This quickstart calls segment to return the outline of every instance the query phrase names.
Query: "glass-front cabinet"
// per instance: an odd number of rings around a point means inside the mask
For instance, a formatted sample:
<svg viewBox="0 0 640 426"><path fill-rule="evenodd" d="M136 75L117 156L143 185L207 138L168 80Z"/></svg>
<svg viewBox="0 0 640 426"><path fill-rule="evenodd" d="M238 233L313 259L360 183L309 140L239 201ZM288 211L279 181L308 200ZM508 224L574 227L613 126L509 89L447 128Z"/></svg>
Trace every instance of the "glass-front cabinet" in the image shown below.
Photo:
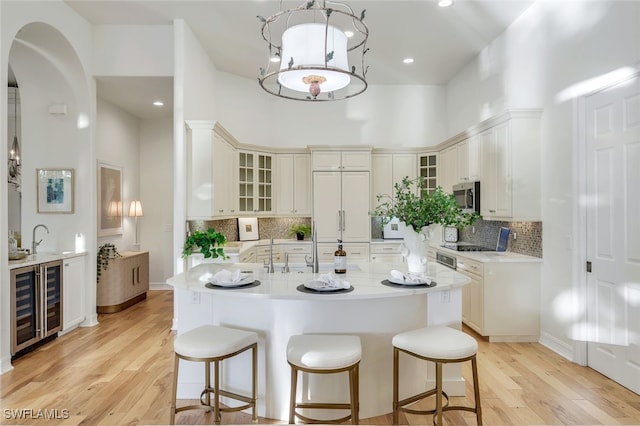
<svg viewBox="0 0 640 426"><path fill-rule="evenodd" d="M424 178L424 182L423 186L421 190L421 195L428 193L432 193L436 188L438 184L437 181L437 154L433 153L434 154L425 154L419 156L419 175Z"/></svg>
<svg viewBox="0 0 640 426"><path fill-rule="evenodd" d="M272 155L258 152L239 151L238 172L239 170L238 204L240 213L271 213L273 210L273 176Z"/></svg>

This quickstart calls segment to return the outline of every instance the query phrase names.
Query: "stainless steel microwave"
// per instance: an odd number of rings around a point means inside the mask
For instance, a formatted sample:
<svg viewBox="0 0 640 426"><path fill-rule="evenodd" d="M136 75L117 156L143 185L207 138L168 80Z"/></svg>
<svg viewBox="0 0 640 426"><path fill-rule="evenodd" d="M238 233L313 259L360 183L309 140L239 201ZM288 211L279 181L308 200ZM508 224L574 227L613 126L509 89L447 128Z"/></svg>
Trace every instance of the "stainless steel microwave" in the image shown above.
<svg viewBox="0 0 640 426"><path fill-rule="evenodd" d="M465 213L469 213L476 212L480 215L480 181L474 182L467 182L459 184L453 186L453 194L460 209Z"/></svg>

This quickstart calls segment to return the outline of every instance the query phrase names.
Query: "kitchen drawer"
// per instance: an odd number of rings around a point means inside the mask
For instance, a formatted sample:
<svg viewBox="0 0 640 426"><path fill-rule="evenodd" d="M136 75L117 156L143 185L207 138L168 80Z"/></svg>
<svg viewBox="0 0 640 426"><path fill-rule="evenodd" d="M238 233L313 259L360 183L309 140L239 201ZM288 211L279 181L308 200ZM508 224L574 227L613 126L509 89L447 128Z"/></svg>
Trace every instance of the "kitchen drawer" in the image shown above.
<svg viewBox="0 0 640 426"><path fill-rule="evenodd" d="M370 250L371 254L401 254L401 249L402 243L384 243L378 244L380 243L372 244L370 246Z"/></svg>
<svg viewBox="0 0 640 426"><path fill-rule="evenodd" d="M369 243L343 243L343 248L347 254L347 263L359 263L363 262L367 263L370 261L369 256ZM337 249L337 244L329 243L318 243L318 255L320 263L334 263L334 254Z"/></svg>
<svg viewBox="0 0 640 426"><path fill-rule="evenodd" d="M304 264L306 261L305 256L311 256L312 248L310 244L281 244L281 250L283 254L283 260L286 253L288 256L288 260L289 264Z"/></svg>
<svg viewBox="0 0 640 426"><path fill-rule="evenodd" d="M256 255L255 250L256 249L252 248L242 252L239 256L239 262L242 263L255 263L256 259Z"/></svg>
<svg viewBox="0 0 640 426"><path fill-rule="evenodd" d="M483 276L483 263L467 258L458 256L457 259L457 269L462 272L472 273L481 277Z"/></svg>

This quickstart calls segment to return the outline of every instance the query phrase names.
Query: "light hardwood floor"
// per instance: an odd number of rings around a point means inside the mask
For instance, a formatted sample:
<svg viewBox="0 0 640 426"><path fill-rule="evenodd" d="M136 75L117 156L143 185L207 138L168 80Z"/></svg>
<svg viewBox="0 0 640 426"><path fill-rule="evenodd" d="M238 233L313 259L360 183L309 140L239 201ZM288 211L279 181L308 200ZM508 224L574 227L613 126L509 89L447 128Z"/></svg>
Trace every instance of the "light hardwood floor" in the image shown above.
<svg viewBox="0 0 640 426"><path fill-rule="evenodd" d="M173 334L170 330L173 304L171 291L151 291L147 300L119 313L99 316L100 325L90 328L81 328L61 337L14 362L14 369L0 377L0 424L58 424L111 425L168 424L169 418L173 352L172 347ZM539 344L525 343L489 343L479 338L479 365L483 418L487 425L562 424L576 425L591 424L640 424L640 396L609 380L593 370L573 364ZM176 421L180 424L213 424L212 416L198 411L178 413ZM446 424L476 424L473 413L445 413ZM422 425L431 424L431 419L423 416L401 415L400 424ZM224 414L224 423L250 424L249 414ZM361 424L387 425L391 423L391 415L362 419ZM58 410L49 412L68 419L44 420L45 413L37 410ZM37 419L16 419L17 410L33 410L28 415ZM466 362L463 372L468 381L467 394L471 397L470 370ZM453 398L456 403L472 403L466 397ZM261 418L259 423L284 423Z"/></svg>

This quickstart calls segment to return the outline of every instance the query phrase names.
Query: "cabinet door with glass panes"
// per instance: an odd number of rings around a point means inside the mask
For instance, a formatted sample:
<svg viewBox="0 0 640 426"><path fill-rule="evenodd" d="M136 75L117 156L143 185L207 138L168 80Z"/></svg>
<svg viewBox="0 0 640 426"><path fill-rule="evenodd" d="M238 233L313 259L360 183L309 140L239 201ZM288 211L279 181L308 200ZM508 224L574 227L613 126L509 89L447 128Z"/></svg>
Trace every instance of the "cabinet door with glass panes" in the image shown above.
<svg viewBox="0 0 640 426"><path fill-rule="evenodd" d="M433 192L436 188L438 184L437 175L437 153L431 154L423 154L419 156L419 175L424 179L423 186L421 190L421 195Z"/></svg>
<svg viewBox="0 0 640 426"><path fill-rule="evenodd" d="M256 152L239 151L238 164L238 186L238 205L240 213L270 213L273 211L272 180L272 155Z"/></svg>

